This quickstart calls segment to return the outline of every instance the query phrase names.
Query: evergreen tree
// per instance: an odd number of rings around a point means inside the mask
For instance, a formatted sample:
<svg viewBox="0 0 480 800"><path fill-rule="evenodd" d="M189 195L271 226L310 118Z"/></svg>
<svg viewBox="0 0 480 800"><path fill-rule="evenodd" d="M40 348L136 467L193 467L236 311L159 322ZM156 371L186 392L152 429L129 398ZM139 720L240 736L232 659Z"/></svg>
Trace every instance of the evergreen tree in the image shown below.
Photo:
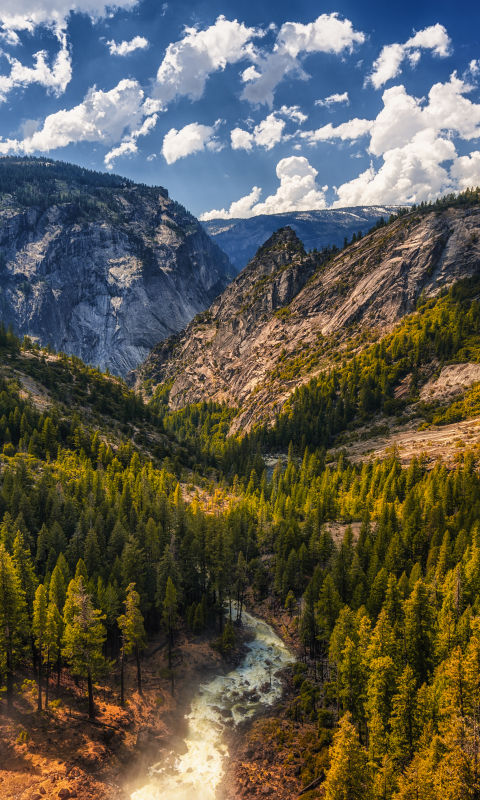
<svg viewBox="0 0 480 800"><path fill-rule="evenodd" d="M37 647L39 656L38 683L38 712L42 712L42 677L43 655L43 646L47 623L47 599L44 586L41 583L37 588L33 605L33 610L32 631L35 638L35 646Z"/></svg>
<svg viewBox="0 0 480 800"><path fill-rule="evenodd" d="M134 651L137 665L137 679L138 691L141 696L142 693L140 659L140 653L146 646L146 636L143 622L143 618L139 608L140 600L140 596L135 590L135 584L131 583L127 588L125 604L125 614L120 616L117 621L122 635L121 678L121 703L124 707L124 656Z"/></svg>
<svg viewBox="0 0 480 800"><path fill-rule="evenodd" d="M105 629L102 623L104 618L100 611L94 609L91 597L87 594L82 575L73 580L69 584L64 610L64 622L65 626L63 642L65 656L70 663L74 674L87 678L89 710L89 716L92 720L95 716L95 710L93 696L93 680L96 674L103 668L104 664L102 649L105 638Z"/></svg>
<svg viewBox="0 0 480 800"><path fill-rule="evenodd" d="M174 693L174 679L172 667L172 655L173 633L177 620L177 593L171 577L168 577L164 601L163 602L163 621L168 633L168 667L171 673L172 691L172 697Z"/></svg>
<svg viewBox="0 0 480 800"><path fill-rule="evenodd" d="M335 735L330 757L330 767L327 774L325 784L325 800L363 800L368 796L370 789L370 783L366 755L359 743L356 731L351 721L351 715L348 713L343 716L339 728Z"/></svg>
<svg viewBox="0 0 480 800"><path fill-rule="evenodd" d="M28 629L28 622L25 595L18 575L15 568L13 560L2 543L0 546L0 645L1 663L5 665L7 684L7 711L11 717L13 710L13 699L14 669L22 654L24 642Z"/></svg>
<svg viewBox="0 0 480 800"><path fill-rule="evenodd" d="M390 722L391 726L391 749L397 759L413 759L414 749L418 741L422 728L422 721L419 715L417 700L417 686L413 670L408 664L397 681L398 692L393 699L393 710Z"/></svg>

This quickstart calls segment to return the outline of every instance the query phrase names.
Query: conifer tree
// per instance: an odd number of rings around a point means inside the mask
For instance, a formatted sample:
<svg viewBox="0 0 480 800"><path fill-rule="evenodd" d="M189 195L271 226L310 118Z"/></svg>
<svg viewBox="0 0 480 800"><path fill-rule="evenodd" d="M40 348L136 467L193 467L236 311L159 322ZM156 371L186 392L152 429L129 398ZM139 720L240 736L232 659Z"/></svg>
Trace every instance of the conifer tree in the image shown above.
<svg viewBox="0 0 480 800"><path fill-rule="evenodd" d="M433 611L427 589L422 579L418 579L414 587L411 596L405 603L405 644L408 663L411 667L416 678L420 684L427 680L431 672L434 656Z"/></svg>
<svg viewBox="0 0 480 800"><path fill-rule="evenodd" d="M37 708L38 712L42 712L42 683L43 647L47 621L47 599L44 586L41 583L37 588L33 605L33 611L32 630L34 637L35 644L38 650L39 657L38 680L38 704Z"/></svg>
<svg viewBox="0 0 480 800"><path fill-rule="evenodd" d="M93 719L95 715L95 710L93 696L93 680L104 664L102 649L105 638L105 629L102 623L104 617L99 610L94 609L91 597L87 594L82 574L76 579L72 580L69 585L64 610L64 622L65 626L63 642L65 656L70 663L74 674L82 676L87 678L89 709L89 717Z"/></svg>
<svg viewBox="0 0 480 800"><path fill-rule="evenodd" d="M59 693L61 650L61 642L63 634L63 619L55 603L51 601L47 608L47 618L45 631L43 639L44 662L46 663L46 680L45 703L45 708L48 708L49 696L49 681L51 664L53 659L57 658L58 671L57 678L57 698Z"/></svg>
<svg viewBox="0 0 480 800"><path fill-rule="evenodd" d="M233 618L229 617L225 625L222 635L221 643L221 647L223 654L227 656L235 649L236 643L236 637L232 619Z"/></svg>
<svg viewBox="0 0 480 800"><path fill-rule="evenodd" d="M131 583L127 588L125 604L125 614L120 616L117 621L122 635L121 681L121 704L124 705L124 656L134 651L137 665L137 681L138 691L141 696L142 693L140 659L140 652L146 647L146 636L143 622L143 618L139 608L140 600L140 596L135 590L135 584Z"/></svg>
<svg viewBox="0 0 480 800"><path fill-rule="evenodd" d="M177 592L170 576L168 577L164 601L163 602L163 620L168 633L168 668L171 673L172 697L174 693L174 677L172 667L172 655L173 633L177 620Z"/></svg>
<svg viewBox="0 0 480 800"><path fill-rule="evenodd" d="M327 774L325 784L325 800L363 800L368 796L370 789L370 783L366 755L358 740L356 731L351 721L351 715L348 713L343 716L339 728L335 735L330 757L330 767Z"/></svg>
<svg viewBox="0 0 480 800"><path fill-rule="evenodd" d="M392 751L396 758L412 760L415 746L418 741L422 728L422 721L419 716L417 702L417 687L413 669L407 665L398 680L397 685L398 692L393 699L393 710L390 722L391 726L391 741Z"/></svg>
<svg viewBox="0 0 480 800"><path fill-rule="evenodd" d="M13 709L13 699L14 669L23 651L23 643L28 630L28 621L26 609L25 595L12 558L6 550L4 545L0 543L0 650L2 663L4 663L7 681L7 712L11 716Z"/></svg>

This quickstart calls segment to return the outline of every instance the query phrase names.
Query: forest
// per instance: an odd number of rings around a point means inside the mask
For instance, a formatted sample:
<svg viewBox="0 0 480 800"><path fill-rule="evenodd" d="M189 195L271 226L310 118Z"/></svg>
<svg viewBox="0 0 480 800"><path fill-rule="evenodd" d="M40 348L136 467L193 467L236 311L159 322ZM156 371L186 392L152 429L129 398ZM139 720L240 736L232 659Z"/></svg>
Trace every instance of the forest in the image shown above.
<svg viewBox="0 0 480 800"><path fill-rule="evenodd" d="M460 282L431 300L420 296L416 310L386 336L341 348L333 366L296 391L270 428L261 426L241 438L227 436L234 410L207 402L174 413L168 410L166 386L147 404L120 380L83 364L80 360L16 338L11 330L0 329L0 444L2 451L0 502L0 660L2 711L12 714L18 675L28 664L38 684L38 710L54 700L62 671L86 682L90 717L96 714L95 682L127 657L135 659L141 691L142 655L150 636L163 628L169 642L166 672L174 680L171 655L180 623L197 635L207 632L214 646L227 654L236 645L229 600L242 609L249 595L255 601L267 598L273 608L302 609L296 621L302 654L294 668L295 697L285 711L292 720L316 724L319 744L300 775L305 786L321 774L326 800L345 798L454 799L479 797L478 720L480 709L480 479L475 449L458 452L453 470L439 462L430 470L422 455L403 468L394 446L386 459L354 463L334 444L378 416L406 418L413 403L425 426L478 415L478 387L474 387L449 407L418 403L420 386L426 375L448 363L480 360L480 313L478 280ZM25 389L25 379L49 390L49 403L41 412ZM394 399L394 388L408 376L408 397ZM333 537L326 524L340 524L341 536ZM265 456L277 454L276 467L269 468ZM335 354L334 340L323 343Z"/></svg>

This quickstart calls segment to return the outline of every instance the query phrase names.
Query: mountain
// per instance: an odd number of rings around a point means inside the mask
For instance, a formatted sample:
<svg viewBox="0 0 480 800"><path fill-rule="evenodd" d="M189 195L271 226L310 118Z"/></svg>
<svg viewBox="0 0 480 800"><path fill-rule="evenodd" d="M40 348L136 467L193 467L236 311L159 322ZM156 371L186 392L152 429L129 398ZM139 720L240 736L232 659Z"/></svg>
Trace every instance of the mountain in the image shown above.
<svg viewBox="0 0 480 800"><path fill-rule="evenodd" d="M179 331L198 313L206 308L231 280L232 268L227 257L193 216L169 197L166 189L136 184L118 176L99 173L47 159L17 158L0 158L0 315L5 324L11 323L16 334L80 357L87 362L122 376L139 364L159 340Z"/></svg>
<svg viewBox="0 0 480 800"><path fill-rule="evenodd" d="M239 271L250 261L259 247L280 227L291 227L302 241L306 250L320 249L328 245L342 246L345 236L349 239L360 230L365 234L382 216L387 219L393 214L397 213L401 206L395 205L381 206L353 207L343 209L310 211L257 216L249 219L234 219L228 220L216 219L202 222L206 231L228 255L235 268Z"/></svg>
<svg viewBox="0 0 480 800"><path fill-rule="evenodd" d="M361 350L364 345L388 331L406 315L415 310L419 297L433 297L455 282L478 273L480 262L480 216L477 211L460 207L436 208L403 213L388 225L381 225L372 233L342 250L308 254L294 231L289 227L279 230L260 248L255 257L206 312L195 319L182 333L159 344L129 380L152 392L158 384L169 387L169 409L180 409L189 404L208 400L225 403L237 411L229 433L244 432L259 422L272 420L296 388L324 370L339 363L346 352Z"/></svg>

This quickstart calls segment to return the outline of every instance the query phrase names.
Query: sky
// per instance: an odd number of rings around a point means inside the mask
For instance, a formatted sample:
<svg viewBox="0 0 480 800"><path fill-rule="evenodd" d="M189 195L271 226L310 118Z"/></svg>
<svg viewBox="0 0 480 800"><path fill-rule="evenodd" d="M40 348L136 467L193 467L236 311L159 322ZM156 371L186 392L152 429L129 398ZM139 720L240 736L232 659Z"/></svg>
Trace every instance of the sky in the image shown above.
<svg viewBox="0 0 480 800"><path fill-rule="evenodd" d="M475 1L413 0L380 5L377 0L318 2L194 0L119 0L113 7L100 0L2 0L0 7L0 155L44 155L101 171L109 170L137 181L167 187L171 196L201 219L250 217L258 214L376 204L414 203L480 184L480 3Z"/></svg>

